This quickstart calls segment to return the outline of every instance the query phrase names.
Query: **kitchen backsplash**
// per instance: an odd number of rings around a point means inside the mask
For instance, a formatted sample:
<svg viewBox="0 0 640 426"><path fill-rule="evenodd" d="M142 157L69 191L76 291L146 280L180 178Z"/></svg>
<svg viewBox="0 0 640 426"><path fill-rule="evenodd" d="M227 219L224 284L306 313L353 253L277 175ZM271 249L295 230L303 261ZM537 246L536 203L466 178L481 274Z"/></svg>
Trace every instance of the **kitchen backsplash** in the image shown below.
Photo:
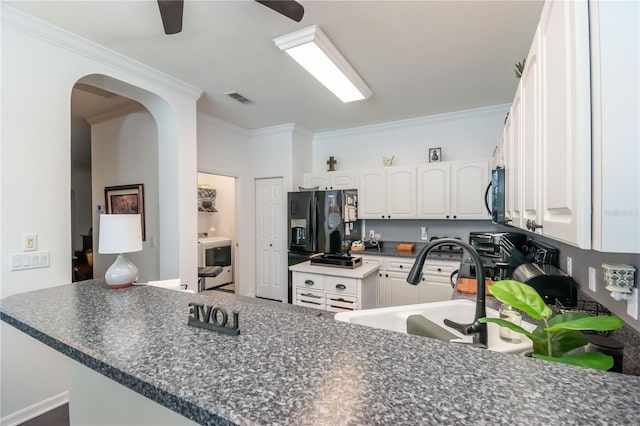
<svg viewBox="0 0 640 426"><path fill-rule="evenodd" d="M391 241L421 242L421 227L426 226L428 239L435 237L458 237L467 242L469 233L473 231L487 231L496 232L514 230L511 228L493 224L488 220L389 220L367 219L363 221L365 230L363 235L368 236L371 230L380 235L382 240Z"/></svg>

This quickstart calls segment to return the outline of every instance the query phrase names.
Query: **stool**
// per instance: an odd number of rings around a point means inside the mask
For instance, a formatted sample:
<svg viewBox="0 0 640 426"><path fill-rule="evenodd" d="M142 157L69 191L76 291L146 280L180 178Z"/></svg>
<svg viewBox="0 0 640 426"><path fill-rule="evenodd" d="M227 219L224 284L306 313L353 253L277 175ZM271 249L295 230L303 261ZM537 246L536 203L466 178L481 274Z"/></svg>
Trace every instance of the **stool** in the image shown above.
<svg viewBox="0 0 640 426"><path fill-rule="evenodd" d="M204 267L198 267L198 292L205 291L205 280L208 276L208 278L212 278L217 276L223 272L223 267L219 266L208 266Z"/></svg>

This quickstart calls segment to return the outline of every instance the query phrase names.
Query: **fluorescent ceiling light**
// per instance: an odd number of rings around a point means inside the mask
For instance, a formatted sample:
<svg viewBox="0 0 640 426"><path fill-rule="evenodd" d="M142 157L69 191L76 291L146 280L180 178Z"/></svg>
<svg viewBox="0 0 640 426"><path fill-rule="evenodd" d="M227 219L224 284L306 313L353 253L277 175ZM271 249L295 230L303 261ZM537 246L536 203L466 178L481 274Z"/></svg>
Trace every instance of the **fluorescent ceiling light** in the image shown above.
<svg viewBox="0 0 640 426"><path fill-rule="evenodd" d="M274 39L276 46L285 51L340 99L345 103L368 98L373 94L370 89L317 25L312 26Z"/></svg>

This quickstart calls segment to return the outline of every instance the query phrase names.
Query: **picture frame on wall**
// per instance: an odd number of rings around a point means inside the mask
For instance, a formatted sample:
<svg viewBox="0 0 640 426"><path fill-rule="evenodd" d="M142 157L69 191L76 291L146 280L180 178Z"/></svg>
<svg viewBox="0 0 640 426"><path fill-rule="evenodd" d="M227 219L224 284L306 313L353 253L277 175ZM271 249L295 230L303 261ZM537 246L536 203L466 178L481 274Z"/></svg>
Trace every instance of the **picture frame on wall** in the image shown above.
<svg viewBox="0 0 640 426"><path fill-rule="evenodd" d="M144 205L144 188L143 184L134 184L130 185L125 185L105 187L105 212L108 214L140 214L141 220L142 240L146 241Z"/></svg>
<svg viewBox="0 0 640 426"><path fill-rule="evenodd" d="M428 154L429 158L429 162L440 162L442 158L441 153L441 148L439 147L437 148L430 148Z"/></svg>

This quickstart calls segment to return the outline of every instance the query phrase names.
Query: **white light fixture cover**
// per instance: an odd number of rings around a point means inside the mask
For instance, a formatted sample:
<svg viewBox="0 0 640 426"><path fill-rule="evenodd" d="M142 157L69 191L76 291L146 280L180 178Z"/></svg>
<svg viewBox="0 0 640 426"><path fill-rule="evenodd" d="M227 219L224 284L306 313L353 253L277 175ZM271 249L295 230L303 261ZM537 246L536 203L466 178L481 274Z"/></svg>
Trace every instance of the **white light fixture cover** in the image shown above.
<svg viewBox="0 0 640 426"><path fill-rule="evenodd" d="M103 213L100 217L99 244L98 252L102 254L118 254L116 260L106 272L105 277L107 284L113 288L119 288L129 286L138 279L138 268L126 258L123 253L135 252L143 250L142 242L141 221L140 215L112 214L107 215Z"/></svg>
<svg viewBox="0 0 640 426"><path fill-rule="evenodd" d="M285 51L340 99L345 103L368 98L373 94L371 90L316 24L301 30L273 39L276 46Z"/></svg>

